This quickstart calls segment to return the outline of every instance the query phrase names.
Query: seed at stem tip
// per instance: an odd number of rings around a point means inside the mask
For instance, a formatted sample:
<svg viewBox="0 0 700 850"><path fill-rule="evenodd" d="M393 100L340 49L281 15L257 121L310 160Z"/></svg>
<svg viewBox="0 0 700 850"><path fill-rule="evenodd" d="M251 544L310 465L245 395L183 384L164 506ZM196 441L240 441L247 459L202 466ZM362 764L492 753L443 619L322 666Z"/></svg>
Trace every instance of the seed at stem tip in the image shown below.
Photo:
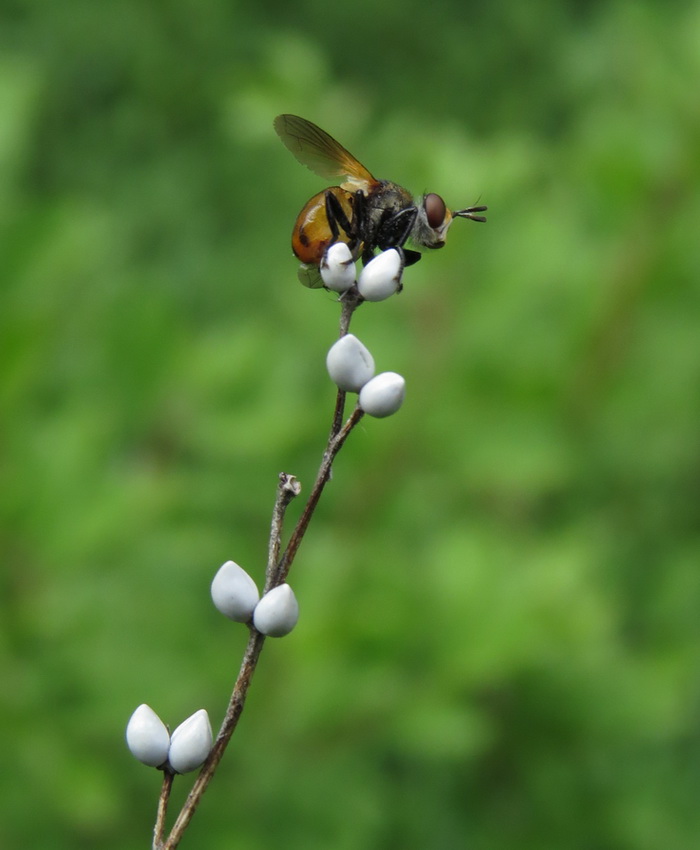
<svg viewBox="0 0 700 850"><path fill-rule="evenodd" d="M377 418L382 418L393 414L401 407L405 396L405 381L402 376L394 372L384 372L373 378L362 388L359 395L358 404L368 414Z"/></svg>
<svg viewBox="0 0 700 850"><path fill-rule="evenodd" d="M329 350L326 360L327 369L331 378L342 391L349 392L358 392L374 375L375 365L373 357L367 348L352 334L345 334Z"/></svg>
<svg viewBox="0 0 700 850"><path fill-rule="evenodd" d="M208 714L205 709L200 709L180 724L172 733L168 758L171 768L178 773L187 773L201 766L208 756L213 744L213 736Z"/></svg>
<svg viewBox="0 0 700 850"><path fill-rule="evenodd" d="M400 252L393 248L382 252L375 257L363 268L358 281L358 289L361 296L368 301L381 301L401 290L401 278L403 270L403 262Z"/></svg>
<svg viewBox="0 0 700 850"><path fill-rule="evenodd" d="M265 594L256 607L253 617L253 623L256 629L263 634L272 637L281 637L290 633L296 625L299 615L299 607L295 596L288 584L281 584Z"/></svg>
<svg viewBox="0 0 700 850"><path fill-rule="evenodd" d="M259 592L255 583L248 573L230 559L221 566L214 577L211 586L211 597L216 608L227 617L236 622L245 623L251 620L253 611L259 600Z"/></svg>
<svg viewBox="0 0 700 850"><path fill-rule="evenodd" d="M147 704L141 704L133 713L128 723L126 733L127 744L132 754L137 759L148 766L157 767L163 765L167 758L170 741L170 736L165 725L154 711Z"/></svg>
<svg viewBox="0 0 700 850"><path fill-rule="evenodd" d="M325 253L320 266L321 277L326 288L339 293L346 292L355 283L355 263L348 245L343 242L337 242L329 246Z"/></svg>

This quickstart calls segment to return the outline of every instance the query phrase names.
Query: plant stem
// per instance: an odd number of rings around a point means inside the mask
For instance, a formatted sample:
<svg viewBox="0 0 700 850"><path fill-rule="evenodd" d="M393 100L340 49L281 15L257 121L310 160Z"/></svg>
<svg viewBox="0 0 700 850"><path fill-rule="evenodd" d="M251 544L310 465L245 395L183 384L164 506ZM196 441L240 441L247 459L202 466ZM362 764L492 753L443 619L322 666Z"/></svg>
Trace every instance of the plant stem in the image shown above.
<svg viewBox="0 0 700 850"><path fill-rule="evenodd" d="M365 413L357 406L347 421L342 425L346 392L338 391L332 425L324 455L310 495L283 554L279 555L284 518L288 505L302 490L298 481L293 475L281 473L272 517L264 593L285 581L331 472L332 463L352 430ZM162 841L168 802L173 775L165 773L154 834L154 850L175 850L190 822L208 785L217 769L243 710L248 690L266 638L249 623L250 634L237 679L232 692L223 722L213 746L165 842ZM340 327L340 337L347 333L353 312L362 300L356 292L343 300Z"/></svg>
<svg viewBox="0 0 700 850"><path fill-rule="evenodd" d="M355 285L342 295L340 299L341 304L340 331L339 336L342 337L348 333L352 316L355 310L363 301Z"/></svg>
<svg viewBox="0 0 700 850"><path fill-rule="evenodd" d="M277 498L274 507L268 551L268 560L266 572L266 580L264 593L268 592L274 585L275 581L276 567L278 562L283 523L287 507L293 498L299 495L301 491L301 484L295 476L280 472Z"/></svg>
<svg viewBox="0 0 700 850"><path fill-rule="evenodd" d="M339 332L339 339L348 333L351 320L355 310L362 302L356 285L342 295L340 299L341 305L341 312ZM336 401L336 405L329 440L332 440L340 432L344 418L346 394L343 390L338 390Z"/></svg>
<svg viewBox="0 0 700 850"><path fill-rule="evenodd" d="M244 707L246 697L265 638L266 637L250 626L250 635L241 666L222 725L212 749L186 800L166 841L161 850L174 850L178 845L197 808L202 796L213 776L224 754L227 745L235 729Z"/></svg>
<svg viewBox="0 0 700 850"><path fill-rule="evenodd" d="M153 850L160 850L163 846L163 838L165 830L165 823L170 795L175 775L166 769L163 774L163 781L160 794L156 821L154 829Z"/></svg>
<svg viewBox="0 0 700 850"><path fill-rule="evenodd" d="M351 431L364 415L364 411L358 406L354 410L350 417L338 433L330 439L326 450L310 496L292 534L285 550L279 562L275 584L280 584L285 580L326 484L330 476L330 472L334 458L340 450Z"/></svg>

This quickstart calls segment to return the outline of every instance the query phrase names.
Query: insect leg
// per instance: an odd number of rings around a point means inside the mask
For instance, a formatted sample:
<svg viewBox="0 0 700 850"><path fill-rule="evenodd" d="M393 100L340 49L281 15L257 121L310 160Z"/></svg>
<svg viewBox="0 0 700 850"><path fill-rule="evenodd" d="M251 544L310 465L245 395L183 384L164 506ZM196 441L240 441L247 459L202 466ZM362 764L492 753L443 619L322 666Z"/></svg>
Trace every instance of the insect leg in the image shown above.
<svg viewBox="0 0 700 850"><path fill-rule="evenodd" d="M381 224L377 234L376 243L379 248L383 250L393 247L402 247L407 240L413 228L418 211L416 207L409 207L394 214Z"/></svg>
<svg viewBox="0 0 700 850"><path fill-rule="evenodd" d="M355 236L353 226L348 219L338 199L334 193L329 190L325 192L325 201L326 215L332 236L332 241L335 242L339 239L339 227L345 232L350 240Z"/></svg>
<svg viewBox="0 0 700 850"><path fill-rule="evenodd" d="M422 255L420 252L413 250L402 248L398 249L403 253L404 261L404 266L408 266L412 265L416 263L421 259Z"/></svg>

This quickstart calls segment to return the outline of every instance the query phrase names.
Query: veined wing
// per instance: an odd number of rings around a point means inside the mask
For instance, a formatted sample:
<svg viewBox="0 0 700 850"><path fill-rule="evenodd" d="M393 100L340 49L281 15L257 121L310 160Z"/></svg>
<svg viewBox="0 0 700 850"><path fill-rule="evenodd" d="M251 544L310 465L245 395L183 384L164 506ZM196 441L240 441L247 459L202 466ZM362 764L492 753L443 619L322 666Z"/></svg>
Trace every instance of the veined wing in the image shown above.
<svg viewBox="0 0 700 850"><path fill-rule="evenodd" d="M316 125L298 116L283 113L274 120L274 127L282 141L299 162L321 176L332 181L339 177L346 178L340 185L350 191L360 189L365 191L378 182L365 167L331 136Z"/></svg>

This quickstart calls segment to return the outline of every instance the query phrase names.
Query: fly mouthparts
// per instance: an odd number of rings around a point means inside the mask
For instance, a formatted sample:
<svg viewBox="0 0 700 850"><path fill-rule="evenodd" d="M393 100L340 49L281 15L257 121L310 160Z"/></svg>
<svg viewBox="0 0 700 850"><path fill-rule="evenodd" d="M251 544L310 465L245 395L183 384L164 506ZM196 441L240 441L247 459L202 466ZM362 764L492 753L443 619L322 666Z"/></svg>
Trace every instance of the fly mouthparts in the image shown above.
<svg viewBox="0 0 700 850"><path fill-rule="evenodd" d="M485 212L489 208L486 206L474 206L463 210L453 212L453 217L462 217L481 222L486 222L486 217L475 213Z"/></svg>

